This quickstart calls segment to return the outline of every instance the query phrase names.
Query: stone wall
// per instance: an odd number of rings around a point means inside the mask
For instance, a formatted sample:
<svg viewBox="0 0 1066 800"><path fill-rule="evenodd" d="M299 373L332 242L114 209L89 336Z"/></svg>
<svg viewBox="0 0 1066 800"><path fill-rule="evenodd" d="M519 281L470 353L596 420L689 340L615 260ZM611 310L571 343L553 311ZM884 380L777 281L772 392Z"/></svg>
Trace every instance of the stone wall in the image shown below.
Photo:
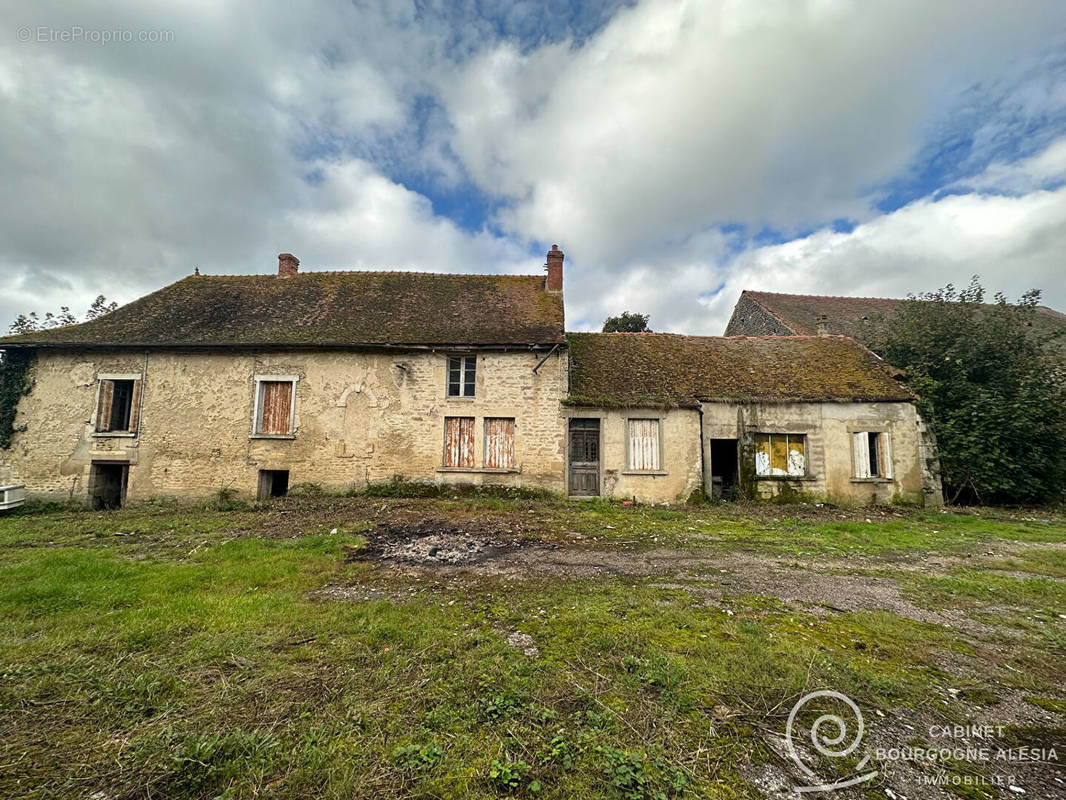
<svg viewBox="0 0 1066 800"><path fill-rule="evenodd" d="M656 410L652 409L587 409L571 408L566 413L571 417L594 417L600 419L601 442L600 451L601 496L625 499L630 498L649 503L672 503L685 501L693 490L700 488L702 480L699 446L700 441L699 414L695 409ZM660 420L660 470L653 472L638 472L628 468L627 421L631 418L643 419L656 418Z"/></svg>
<svg viewBox="0 0 1066 800"><path fill-rule="evenodd" d="M929 478L925 473L925 453L915 407L909 403L790 403L770 404L704 403L704 442L712 438L741 439L742 463L742 481L752 481L756 493L762 497L772 497L786 486L820 497L852 503L885 503L895 499L938 506L942 501L939 491L924 491ZM799 478L756 477L753 463L755 433L790 433L806 435L807 476ZM891 478L856 479L852 451L852 433L877 430L888 434L891 463ZM711 469L709 446L705 454L709 476Z"/></svg>
<svg viewBox="0 0 1066 800"><path fill-rule="evenodd" d="M202 497L228 487L249 498L257 491L259 469L281 469L290 471L290 484L315 483L333 489L356 487L402 475L409 479L443 483L508 484L564 491L564 422L560 403L566 392L567 372L565 350L553 354L534 376L532 370L544 353L483 351L478 354L476 396L472 400L446 397L446 352L312 352L152 351L148 353L42 350L33 371L34 389L20 404L15 427L22 427L9 451L0 452L0 475L25 483L32 494L60 498L86 499L90 464L95 461L129 462L129 501L156 495ZM93 421L100 374L143 374L143 402L137 436L95 434ZM255 375L296 375L295 432L291 439L253 438ZM503 472L481 469L485 417L514 417L516 470ZM442 469L445 416L475 417L475 468L463 471Z"/></svg>
<svg viewBox="0 0 1066 800"><path fill-rule="evenodd" d="M726 336L792 335L796 332L785 325L773 315L756 302L743 293L734 308L733 312L725 332Z"/></svg>

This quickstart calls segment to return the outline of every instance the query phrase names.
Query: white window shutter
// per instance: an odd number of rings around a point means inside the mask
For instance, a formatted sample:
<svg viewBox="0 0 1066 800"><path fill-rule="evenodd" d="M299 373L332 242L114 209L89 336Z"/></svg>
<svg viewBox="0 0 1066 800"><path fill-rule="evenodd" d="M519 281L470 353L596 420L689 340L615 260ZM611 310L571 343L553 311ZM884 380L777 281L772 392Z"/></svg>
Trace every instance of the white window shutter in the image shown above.
<svg viewBox="0 0 1066 800"><path fill-rule="evenodd" d="M869 445L868 434L864 432L853 434L853 453L855 468L855 478L870 478L870 468Z"/></svg>
<svg viewBox="0 0 1066 800"><path fill-rule="evenodd" d="M629 468L633 470L656 471L660 469L659 439L659 419L629 419Z"/></svg>

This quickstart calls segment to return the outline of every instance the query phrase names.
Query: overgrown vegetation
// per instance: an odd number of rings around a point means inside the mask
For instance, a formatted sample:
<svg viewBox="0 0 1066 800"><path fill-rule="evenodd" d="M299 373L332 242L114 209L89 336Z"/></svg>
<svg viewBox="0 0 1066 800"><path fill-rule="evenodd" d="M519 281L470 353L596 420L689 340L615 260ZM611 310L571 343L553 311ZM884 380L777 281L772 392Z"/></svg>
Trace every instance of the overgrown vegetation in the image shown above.
<svg viewBox="0 0 1066 800"><path fill-rule="evenodd" d="M0 450L9 449L14 434L18 403L22 397L29 393L32 386L30 374L35 358L34 352L19 349L0 350Z"/></svg>
<svg viewBox="0 0 1066 800"><path fill-rule="evenodd" d="M387 481L369 483L364 489L350 493L355 496L406 498L493 498L517 500L547 500L558 499L558 495L546 489L490 484L483 485L463 484L450 485L406 480L403 476L398 475Z"/></svg>
<svg viewBox="0 0 1066 800"><path fill-rule="evenodd" d="M1063 696L1061 588L1049 580L1066 568L1057 545L1066 541L1066 520L1057 516L961 514L870 509L854 512L778 506L673 509L483 497L457 499L332 498L313 492L238 510L131 508L111 513L44 509L0 521L0 796L34 798L100 797L249 798L537 797L624 800L707 797L754 800L760 770L785 768L766 741L779 736L792 703L811 688L844 691L864 709L873 732L923 720L966 723L977 715L997 721L1001 698L1026 696L1042 711L1060 714ZM720 574L541 578L395 570L350 558L365 542L359 532L393 519L474 520L579 551L678 547L723 558L762 551L795 559L824 553L832 570L847 560L881 572L930 554L967 556L1010 544L1009 560L966 564L941 575L906 572L903 588L927 606L979 617L995 608L1007 624L985 639L881 611L813 611L767 596L731 591ZM531 635L540 653L529 656L506 642L510 630ZM1017 728L1018 746L1040 746L1040 730ZM972 660L982 669L964 678L949 671Z"/></svg>
<svg viewBox="0 0 1066 800"><path fill-rule="evenodd" d="M1014 305L997 293L994 304L984 305L985 292L977 279L960 291L950 285L941 290L909 299L889 324L878 324L873 348L890 363L904 370L907 383L919 396L919 409L937 437L946 499L953 503L1019 504L1061 501L1066 483L1066 356L1060 334L1042 333L1032 324L1041 293L1031 290Z"/></svg>

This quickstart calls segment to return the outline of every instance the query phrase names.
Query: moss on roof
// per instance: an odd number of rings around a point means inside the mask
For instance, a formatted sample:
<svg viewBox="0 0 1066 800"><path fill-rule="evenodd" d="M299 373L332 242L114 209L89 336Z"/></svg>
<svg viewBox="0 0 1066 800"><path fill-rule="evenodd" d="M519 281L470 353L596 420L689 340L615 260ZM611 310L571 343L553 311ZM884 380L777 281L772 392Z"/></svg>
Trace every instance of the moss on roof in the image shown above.
<svg viewBox="0 0 1066 800"><path fill-rule="evenodd" d="M855 340L842 336L699 337L670 334L614 334L572 333L567 336L571 359L570 405L647 407L668 404L691 406L702 400L805 401L845 402L850 401L911 401L915 396L892 377L889 366Z"/></svg>
<svg viewBox="0 0 1066 800"><path fill-rule="evenodd" d="M564 342L563 295L544 292L542 276L480 275L354 271L301 273L295 276L192 276L139 299L100 318L77 325L0 338L0 345L257 345L332 346L352 344L505 344L522 345Z"/></svg>
<svg viewBox="0 0 1066 800"><path fill-rule="evenodd" d="M862 339L878 324L894 315L906 301L894 298L849 297L787 294L755 291L744 291L744 295L755 301L798 335L812 335L817 333L818 316L825 315L830 333L843 334ZM1033 321L1034 329L1044 334L1066 329L1066 315L1045 306L1037 306Z"/></svg>

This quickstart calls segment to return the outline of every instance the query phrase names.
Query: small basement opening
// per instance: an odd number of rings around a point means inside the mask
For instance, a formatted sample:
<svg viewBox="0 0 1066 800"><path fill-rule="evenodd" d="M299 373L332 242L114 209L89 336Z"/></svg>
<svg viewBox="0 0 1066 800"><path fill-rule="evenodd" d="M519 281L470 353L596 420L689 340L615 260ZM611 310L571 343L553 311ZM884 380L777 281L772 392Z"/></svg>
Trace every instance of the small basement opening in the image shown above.
<svg viewBox="0 0 1066 800"><path fill-rule="evenodd" d="M92 510L108 510L121 508L125 501L128 481L128 463L100 462L93 462L90 467L89 486L89 494Z"/></svg>
<svg viewBox="0 0 1066 800"><path fill-rule="evenodd" d="M257 500L261 502L273 498L285 496L288 490L289 482L289 470L260 470Z"/></svg>
<svg viewBox="0 0 1066 800"><path fill-rule="evenodd" d="M739 444L737 439L711 439L710 455L711 465L711 496L715 499L733 500L737 498L739 483L739 465L738 450Z"/></svg>

